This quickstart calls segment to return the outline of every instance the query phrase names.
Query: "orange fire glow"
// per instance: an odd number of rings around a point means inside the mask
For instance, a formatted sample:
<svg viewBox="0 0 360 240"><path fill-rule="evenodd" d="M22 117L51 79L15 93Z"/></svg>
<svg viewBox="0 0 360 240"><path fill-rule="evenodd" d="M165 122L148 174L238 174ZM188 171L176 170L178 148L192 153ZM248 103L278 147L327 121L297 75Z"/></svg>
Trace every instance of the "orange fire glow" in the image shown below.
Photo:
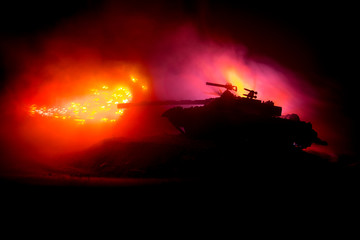
<svg viewBox="0 0 360 240"><path fill-rule="evenodd" d="M47 118L53 118L63 120L72 120L79 124L84 124L90 122L99 122L108 123L115 122L124 114L124 109L118 109L116 104L131 102L133 96L130 90L126 87L121 87L119 86L112 88L107 85L104 85L100 88L94 88L89 90L89 95L82 97L61 106L39 106L33 103L29 108L29 114L34 117L39 116ZM143 90L147 89L145 85L141 85ZM133 83L135 78L132 78Z"/></svg>
<svg viewBox="0 0 360 240"><path fill-rule="evenodd" d="M243 92L243 89L246 88L251 88L247 81L246 82L242 76L240 76L240 72L235 69L231 69L226 71L225 72L225 76L228 82L234 86L237 86L237 88L239 92L238 94L240 95L240 92Z"/></svg>

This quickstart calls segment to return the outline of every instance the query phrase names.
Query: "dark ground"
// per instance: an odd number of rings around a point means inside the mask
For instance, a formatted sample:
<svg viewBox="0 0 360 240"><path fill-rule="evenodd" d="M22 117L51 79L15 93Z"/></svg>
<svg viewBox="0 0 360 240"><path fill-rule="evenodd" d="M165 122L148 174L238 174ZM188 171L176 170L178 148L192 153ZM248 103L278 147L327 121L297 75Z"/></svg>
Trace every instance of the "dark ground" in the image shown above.
<svg viewBox="0 0 360 240"><path fill-rule="evenodd" d="M192 225L197 229L204 224L216 225L223 224L235 231L240 228L250 226L256 229L280 224L282 228L304 230L303 224L323 224L323 218L338 227L339 222L349 221L348 217L336 218L337 214L353 214L358 205L359 174L360 166L358 159L343 156L338 162L331 162L328 156L315 154L293 149L279 149L269 144L226 141L212 142L187 139L180 135L167 135L148 138L141 141L130 141L123 139L110 139L85 151L64 156L72 164L60 165L55 167L35 166L27 174L21 173L0 178L1 200L3 210L18 222L20 216L27 216L26 226L33 216L38 216L50 226L55 221L73 223L75 227L90 222L102 224L110 220L113 224L120 221L148 224L165 224L176 228L183 225L176 224L173 220Z"/></svg>
<svg viewBox="0 0 360 240"><path fill-rule="evenodd" d="M108 190L121 191L125 188L177 190L181 189L192 190L200 188L205 189L218 188L222 189L231 188L235 190L239 189L260 189L267 190L271 189L281 191L328 189L335 187L356 187L359 183L360 162L354 157L341 156L335 162L329 155L307 152L294 148L284 148L270 143L238 141L234 139L221 141L197 140L187 138L181 135L163 135L136 141L131 141L124 139L110 139L81 152L66 155L59 157L67 159L67 163L49 167L39 165L27 173L13 174L2 179L2 186L13 188L25 189L29 188L46 189L52 188L56 189L75 191L79 189L96 190L104 189Z"/></svg>

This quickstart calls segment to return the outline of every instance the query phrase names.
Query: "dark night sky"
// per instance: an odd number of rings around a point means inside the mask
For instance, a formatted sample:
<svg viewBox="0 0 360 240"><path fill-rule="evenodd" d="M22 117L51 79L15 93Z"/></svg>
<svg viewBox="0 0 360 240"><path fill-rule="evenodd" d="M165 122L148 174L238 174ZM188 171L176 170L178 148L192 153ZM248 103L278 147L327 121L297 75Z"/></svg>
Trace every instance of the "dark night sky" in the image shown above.
<svg viewBox="0 0 360 240"><path fill-rule="evenodd" d="M228 39L244 44L248 49L249 54L255 56L267 56L277 62L317 84L325 84L320 79L328 78L340 86L339 92L333 93L341 96L344 115L354 119L356 113L353 108L357 94L355 92L357 61L356 27L358 15L354 6L345 2L323 3L290 2L282 3L251 1L229 1L181 0L173 1L158 0L154 1L123 1L124 11L142 12L158 14L164 12L164 18L171 17L193 21L202 32L220 40ZM62 21L83 14L94 13L104 6L104 1L90 0L71 1L67 0L39 1L13 1L1 2L0 11L0 45L2 49L8 41L30 41L35 37L48 33ZM0 51L0 75L3 87L6 83L6 79L10 71L7 61Z"/></svg>
<svg viewBox="0 0 360 240"><path fill-rule="evenodd" d="M176 12L198 24L200 28L208 33L233 39L242 43L249 48L251 54L268 56L295 71L304 73L305 75L314 73L335 79L340 82L350 83L354 76L356 67L353 59L355 55L356 14L354 6L343 3L328 3L324 4L303 2L299 3L287 2L287 3L231 1L180 0L171 2L159 0L150 2L146 1L124 1L124 5L131 11L156 12L156 8L160 8L164 11ZM6 1L1 4L0 25L2 39L27 38L48 32L63 20L84 13L95 11L104 5L104 1L92 0L68 1L54 0L56 1ZM149 3L152 7L149 10Z"/></svg>
<svg viewBox="0 0 360 240"><path fill-rule="evenodd" d="M304 2L300 3L271 3L236 1L201 0L193 1L189 0L167 1L157 0L150 3L155 10L159 6L164 10L182 12L184 17L190 18L208 30L223 32L235 38L261 54L269 55L285 62L291 61L292 57L288 52L289 48L301 57L306 58L306 53L300 53L296 48L298 44L304 44L320 60L318 64L325 73L334 76L342 76L343 72L336 66L342 65L340 60L349 57L356 39L356 14L354 6L343 3L312 4ZM90 11L94 11L104 5L104 1L94 0L64 1L56 0L54 1L8 1L1 4L0 26L2 36L29 36L42 33L51 30L61 20ZM148 1L131 1L132 4L123 1L130 11L155 11L148 8ZM241 32L245 32L248 34L239 36ZM284 48L283 52L279 48Z"/></svg>
<svg viewBox="0 0 360 240"><path fill-rule="evenodd" d="M314 68L319 69L321 73L336 77L343 77L345 62L352 66L348 58L353 55L356 38L356 14L354 6L343 3L311 4L306 2L296 3L271 3L236 1L201 0L193 1L189 0L167 1L157 0L150 3L143 1L123 1L125 6L132 11L136 12L141 11L148 12L158 8L175 12L182 13L184 18L189 18L208 31L229 36L243 43L256 53L267 55L274 58L283 64L287 64L296 69L298 64L310 69ZM60 21L86 12L93 11L104 5L104 1L93 0L65 1L56 0L54 1L8 1L1 4L0 27L2 37L26 37L47 32L56 26ZM315 56L314 62L306 63L310 57ZM148 9L149 3L153 9Z"/></svg>

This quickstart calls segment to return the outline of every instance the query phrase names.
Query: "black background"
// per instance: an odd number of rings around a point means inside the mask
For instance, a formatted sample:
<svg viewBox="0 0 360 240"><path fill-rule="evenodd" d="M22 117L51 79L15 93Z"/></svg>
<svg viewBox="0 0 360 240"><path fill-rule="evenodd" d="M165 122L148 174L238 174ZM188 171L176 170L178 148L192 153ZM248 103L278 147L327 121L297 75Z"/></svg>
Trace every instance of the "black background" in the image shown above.
<svg viewBox="0 0 360 240"><path fill-rule="evenodd" d="M247 46L251 51L271 57L295 70L314 71L336 78L347 76L352 73L355 65L352 60L355 55L357 12L355 6L346 2L334 3L279 2L225 1L214 0L210 1L200 0L181 0L169 2L161 0L153 1L122 1L125 6L135 12L150 11L147 6L151 5L154 10L158 7L165 10L181 12L184 18L191 19L202 28L217 34L223 34L231 37ZM93 0L65 1L57 0L53 1L5 1L1 3L0 22L1 38L24 37L39 34L49 31L57 25L61 20L96 10L104 5L106 1Z"/></svg>

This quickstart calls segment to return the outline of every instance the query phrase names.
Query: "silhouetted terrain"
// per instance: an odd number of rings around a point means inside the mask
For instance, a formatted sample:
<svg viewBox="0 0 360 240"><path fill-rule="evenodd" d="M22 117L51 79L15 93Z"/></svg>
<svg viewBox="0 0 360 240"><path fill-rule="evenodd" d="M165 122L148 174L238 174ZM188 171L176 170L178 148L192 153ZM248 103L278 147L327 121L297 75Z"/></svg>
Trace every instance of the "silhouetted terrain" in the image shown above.
<svg viewBox="0 0 360 240"><path fill-rule="evenodd" d="M238 142L235 138L221 141L210 141L189 139L181 135L166 135L153 137L137 141L131 141L124 139L110 139L85 151L63 156L70 164L45 169L44 181L34 181L35 185L96 186L108 186L154 185L158 183L209 183L214 182L225 185L255 185L274 184L278 186L306 185L314 183L321 183L327 185L339 183L343 184L352 183L359 173L360 165L356 159L344 156L340 157L338 162L331 162L329 156L310 153L293 148L287 149L277 147L269 143L259 142ZM116 184L116 180L112 182L108 179L127 179L120 184ZM22 182L31 183L31 178ZM103 184L96 183L96 181L104 181Z"/></svg>
<svg viewBox="0 0 360 240"><path fill-rule="evenodd" d="M278 216L280 212L285 213L294 218L300 213L304 214L321 209L327 214L333 214L333 209L353 209L359 185L360 165L356 159L344 156L337 162L330 162L328 156L314 154L294 149L280 149L260 141L256 143L238 142L233 139L226 141L212 142L192 140L180 135L168 135L149 138L138 141L131 141L124 139L110 139L85 151L63 156L70 163L51 167L40 166L29 170L30 174L21 173L1 179L0 184L2 199L11 213L13 208L21 212L33 211L38 215L40 209L52 219L57 215L67 213L73 220L81 210L81 217L95 214L111 216L122 217L124 213L141 214L151 211L150 218L164 212L172 217L185 214L187 218L197 212L203 216L218 214L256 217L260 215Z"/></svg>
<svg viewBox="0 0 360 240"><path fill-rule="evenodd" d="M300 176L304 174L327 172L337 167L325 158L295 149L278 149L269 143L253 142L239 142L233 139L218 141L195 140L175 135L173 136L162 136L145 139L137 142L131 142L115 139L106 141L99 145L88 150L84 153L79 153L69 157L77 159L73 161L74 172L76 176L76 169L82 170L77 174L86 174L90 176L113 177L180 178L224 178L235 179L250 175L256 176L260 178L281 175L292 175L296 174Z"/></svg>

